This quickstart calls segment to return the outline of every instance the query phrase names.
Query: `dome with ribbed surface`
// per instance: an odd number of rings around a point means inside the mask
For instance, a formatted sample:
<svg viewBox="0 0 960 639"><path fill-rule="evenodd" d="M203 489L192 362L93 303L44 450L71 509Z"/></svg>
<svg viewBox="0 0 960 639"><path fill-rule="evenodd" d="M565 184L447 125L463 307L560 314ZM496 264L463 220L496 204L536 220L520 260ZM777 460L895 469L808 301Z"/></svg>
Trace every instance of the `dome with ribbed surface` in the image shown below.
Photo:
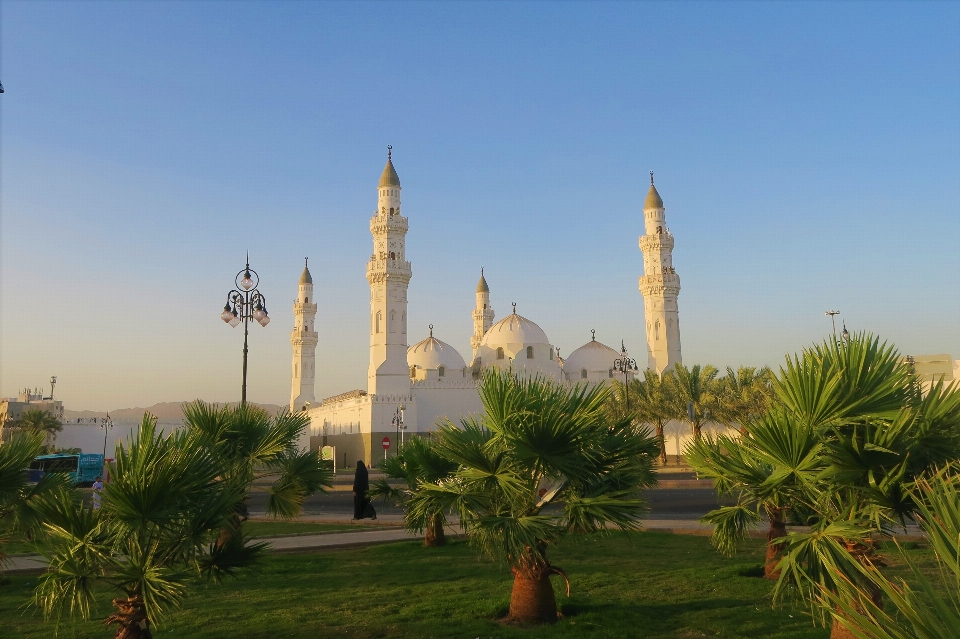
<svg viewBox="0 0 960 639"><path fill-rule="evenodd" d="M390 187L394 186L399 187L400 183L399 178L391 159L389 157L380 179L379 187Z"/></svg>
<svg viewBox="0 0 960 639"><path fill-rule="evenodd" d="M662 200L658 192L653 184L651 184L644 205L644 209L659 208L664 208Z"/></svg>

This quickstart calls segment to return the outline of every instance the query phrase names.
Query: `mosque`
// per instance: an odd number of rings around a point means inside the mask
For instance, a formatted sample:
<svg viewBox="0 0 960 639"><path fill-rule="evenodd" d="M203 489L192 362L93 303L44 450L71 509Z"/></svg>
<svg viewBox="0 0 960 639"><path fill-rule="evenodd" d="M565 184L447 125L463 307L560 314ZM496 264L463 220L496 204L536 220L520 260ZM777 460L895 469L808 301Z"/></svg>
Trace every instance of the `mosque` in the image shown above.
<svg viewBox="0 0 960 639"><path fill-rule="evenodd" d="M338 394L316 402L314 393L318 334L314 327L317 310L310 271L306 265L301 275L294 310L291 411L305 411L310 417L309 440L301 443L311 449L329 445L336 448L337 464L352 464L360 458L368 465L397 450L398 437L433 430L445 417L458 424L461 417L483 412L477 385L483 371L490 368L509 368L522 375L541 375L560 382L598 384L610 379L625 379L612 365L623 353L592 339L563 359L542 329L534 322L518 314L515 303L511 313L497 322L491 299L491 289L482 271L476 289L470 364L452 346L434 336L431 324L429 337L408 347L407 326L407 292L413 273L404 248L409 219L401 214L401 184L388 146L388 159L378 184L378 206L369 223L374 247L365 271L370 288L370 349L367 387ZM661 373L681 361L678 309L679 278L672 264L673 237L665 225L665 208L652 181L643 206L645 234L638 239L645 269L638 283L644 300L648 367Z"/></svg>

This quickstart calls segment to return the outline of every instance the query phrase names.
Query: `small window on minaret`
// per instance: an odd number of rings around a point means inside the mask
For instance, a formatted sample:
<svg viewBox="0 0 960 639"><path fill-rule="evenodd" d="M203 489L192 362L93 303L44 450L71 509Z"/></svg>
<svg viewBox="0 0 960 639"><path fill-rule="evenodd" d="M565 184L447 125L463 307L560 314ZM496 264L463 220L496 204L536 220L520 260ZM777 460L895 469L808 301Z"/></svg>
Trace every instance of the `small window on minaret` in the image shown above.
<svg viewBox="0 0 960 639"><path fill-rule="evenodd" d="M390 207L390 214L391 216L395 214L395 211L394 207Z"/></svg>
<svg viewBox="0 0 960 639"><path fill-rule="evenodd" d="M390 258L391 260L395 260L396 259L396 255L395 252L390 252Z"/></svg>
<svg viewBox="0 0 960 639"><path fill-rule="evenodd" d="M662 226L658 226L657 228L657 232L658 234L662 234Z"/></svg>
<svg viewBox="0 0 960 639"><path fill-rule="evenodd" d="M309 303L309 297L305 297L304 304Z"/></svg>

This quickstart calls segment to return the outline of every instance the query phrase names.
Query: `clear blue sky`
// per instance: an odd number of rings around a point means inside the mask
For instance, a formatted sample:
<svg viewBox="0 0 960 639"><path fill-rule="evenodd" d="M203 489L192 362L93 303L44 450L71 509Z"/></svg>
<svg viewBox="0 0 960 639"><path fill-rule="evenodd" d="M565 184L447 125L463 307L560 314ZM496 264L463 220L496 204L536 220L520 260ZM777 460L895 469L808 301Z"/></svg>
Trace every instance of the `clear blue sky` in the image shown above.
<svg viewBox="0 0 960 639"><path fill-rule="evenodd" d="M289 398L291 306L304 256L310 256L319 305L318 397L366 386L368 293L364 268L372 248L368 227L387 144L392 144L410 225L407 252L415 270L409 293L411 342L426 336L428 323L468 359L473 294L480 267L485 266L498 318L515 302L567 355L597 330L597 338L643 358L641 268L642 199L653 169L676 243L684 362L771 365L830 331L824 310L838 308L850 329L875 331L909 354L960 353L960 2L644 3L22 2L5 0L0 7L2 182L0 395L59 376L58 395L71 408L105 409L199 398L222 401L238 399L242 334L219 321L224 298L248 248L274 322L252 328L250 399L284 404Z"/></svg>

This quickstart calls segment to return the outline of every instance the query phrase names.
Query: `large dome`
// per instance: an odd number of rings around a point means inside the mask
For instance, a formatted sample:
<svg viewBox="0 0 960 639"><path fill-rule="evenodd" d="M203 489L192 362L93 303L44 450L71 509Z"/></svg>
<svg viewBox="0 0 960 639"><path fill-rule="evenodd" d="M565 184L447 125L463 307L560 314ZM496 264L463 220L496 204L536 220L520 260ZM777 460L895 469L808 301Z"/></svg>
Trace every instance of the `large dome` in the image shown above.
<svg viewBox="0 0 960 639"><path fill-rule="evenodd" d="M518 344L549 344L549 340L543 330L536 324L530 320L519 315L514 312L495 324L485 333L480 345L492 348L499 346Z"/></svg>
<svg viewBox="0 0 960 639"><path fill-rule="evenodd" d="M435 338L431 336L408 348L407 357L409 366L429 370L437 370L442 366L447 369L456 370L465 368L465 362L459 353L450 345Z"/></svg>
<svg viewBox="0 0 960 639"><path fill-rule="evenodd" d="M568 374L575 375L586 369L587 373L606 372L613 368L614 362L621 354L616 350L599 342L594 339L573 351L564 361L564 369Z"/></svg>

